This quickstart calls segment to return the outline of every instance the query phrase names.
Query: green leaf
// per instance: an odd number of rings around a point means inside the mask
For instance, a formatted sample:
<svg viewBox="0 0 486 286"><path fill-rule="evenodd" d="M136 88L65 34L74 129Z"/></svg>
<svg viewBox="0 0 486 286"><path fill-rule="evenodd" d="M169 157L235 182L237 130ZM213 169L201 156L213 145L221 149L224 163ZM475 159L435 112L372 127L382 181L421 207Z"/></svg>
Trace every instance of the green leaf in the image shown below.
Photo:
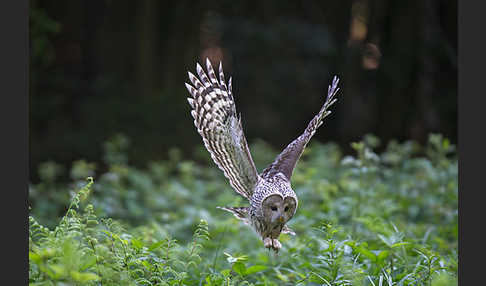
<svg viewBox="0 0 486 286"><path fill-rule="evenodd" d="M363 247L358 247L356 250L361 254L368 258L369 259L373 262L376 262L377 258L377 256L373 253L367 249Z"/></svg>
<svg viewBox="0 0 486 286"><path fill-rule="evenodd" d="M288 277L280 273L277 273L277 277L281 280L287 282L288 282L289 279L287 278Z"/></svg>
<svg viewBox="0 0 486 286"><path fill-rule="evenodd" d="M141 263L145 268L150 269L152 268L152 265L148 262L145 260L144 259Z"/></svg>
<svg viewBox="0 0 486 286"><path fill-rule="evenodd" d="M450 143L448 139L447 138L443 140L443 146L444 150L448 150L450 146Z"/></svg>
<svg viewBox="0 0 486 286"><path fill-rule="evenodd" d="M88 272L86 273L82 273L75 271L71 271L71 276L73 279L74 280L78 282L83 282L94 281L99 279L99 276L93 273Z"/></svg>
<svg viewBox="0 0 486 286"><path fill-rule="evenodd" d="M309 280L312 282L317 283L321 283L322 286L323 285L330 285L328 281L323 277L320 275L314 272L311 272L310 275ZM322 284L323 282L326 284Z"/></svg>
<svg viewBox="0 0 486 286"><path fill-rule="evenodd" d="M381 251L377 257L378 262L382 262L383 261L388 257L389 253L389 251L388 250L385 250Z"/></svg>
<svg viewBox="0 0 486 286"><path fill-rule="evenodd" d="M29 260L31 260L36 263L40 263L41 262L41 258L40 255L36 254L38 253L30 252L29 250Z"/></svg>
<svg viewBox="0 0 486 286"><path fill-rule="evenodd" d="M246 273L244 274L248 275L263 271L263 270L267 269L267 266L261 265L254 265L252 266L251 266L246 269Z"/></svg>
<svg viewBox="0 0 486 286"><path fill-rule="evenodd" d="M90 256L88 257L87 257L82 265L81 264L80 270L83 271L89 268L95 264L96 262L96 257L94 256Z"/></svg>
<svg viewBox="0 0 486 286"><path fill-rule="evenodd" d="M393 248L401 246L411 244L408 242L398 242L400 243L396 243L390 246Z"/></svg>
<svg viewBox="0 0 486 286"><path fill-rule="evenodd" d="M165 241L166 240L162 240L157 242L156 242L152 244L148 247L148 251L152 251L160 247Z"/></svg>
<svg viewBox="0 0 486 286"><path fill-rule="evenodd" d="M135 238L134 237L131 241L131 242L135 249L140 250L143 246L142 242L139 240Z"/></svg>
<svg viewBox="0 0 486 286"><path fill-rule="evenodd" d="M376 235L388 246L391 247L392 244L391 239L381 234Z"/></svg>
<svg viewBox="0 0 486 286"><path fill-rule="evenodd" d="M246 273L246 267L243 262L237 261L232 266L233 271L234 271L238 274L242 276L244 276Z"/></svg>
<svg viewBox="0 0 486 286"><path fill-rule="evenodd" d="M220 273L225 277L228 277L230 273L231 269L223 269L223 271L222 269Z"/></svg>
<svg viewBox="0 0 486 286"><path fill-rule="evenodd" d="M52 278L56 279L65 275L66 270L64 266L63 265L55 264L53 265L49 265L49 267L52 271L53 272L52 275L49 273L48 273Z"/></svg>

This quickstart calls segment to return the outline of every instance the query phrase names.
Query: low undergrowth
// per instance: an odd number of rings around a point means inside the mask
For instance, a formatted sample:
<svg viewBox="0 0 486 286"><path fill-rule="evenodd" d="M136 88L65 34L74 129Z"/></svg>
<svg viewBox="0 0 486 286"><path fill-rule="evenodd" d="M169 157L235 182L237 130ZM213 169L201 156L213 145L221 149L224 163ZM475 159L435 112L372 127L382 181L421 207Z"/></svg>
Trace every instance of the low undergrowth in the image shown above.
<svg viewBox="0 0 486 286"><path fill-rule="evenodd" d="M337 145L314 142L305 151L294 172L292 185L299 198L299 207L289 226L296 232L296 236L281 235L282 249L278 254L268 251L253 232L230 215L215 207L225 205L246 205L245 201L234 193L205 150L199 148L193 156L198 163L185 159L177 149L169 150L169 160L149 163L145 169L131 167L125 152L131 142L123 136L117 136L105 144L105 164L109 167L107 172L97 174L95 164L81 160L74 162L70 170L71 184L60 183L58 177L64 170L53 161L39 165L40 183L30 186L29 197L31 208L29 231L29 285L377 285L457 285L458 236L457 203L457 158L453 144L439 135L431 135L427 146L422 147L414 142L391 142L380 155L374 151L380 144L378 138L368 135L360 142L351 143L356 153L352 156L344 156ZM257 141L250 147L257 167L261 171L278 153L262 141Z"/></svg>

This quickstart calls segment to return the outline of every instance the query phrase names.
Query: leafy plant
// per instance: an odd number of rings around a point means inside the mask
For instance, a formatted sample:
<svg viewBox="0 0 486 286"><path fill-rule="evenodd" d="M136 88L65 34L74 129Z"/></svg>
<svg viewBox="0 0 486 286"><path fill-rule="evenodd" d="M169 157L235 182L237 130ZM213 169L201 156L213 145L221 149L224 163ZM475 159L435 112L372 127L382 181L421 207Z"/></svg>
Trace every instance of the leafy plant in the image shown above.
<svg viewBox="0 0 486 286"><path fill-rule="evenodd" d="M233 193L222 174L200 150L195 150L204 163L185 160L178 149L171 149L168 161L150 162L145 170L131 166L126 151L130 141L121 134L105 144L105 169L80 159L74 162L70 172L73 183L66 184L56 181L62 169L52 161L40 166L42 182L30 186L29 199L32 214L29 218L29 285L457 285L457 194L457 158L453 144L439 135L431 135L425 148L412 141L400 143L392 140L381 154L374 152L380 143L378 138L368 134L363 141L352 143L355 154L344 156L338 145L313 142L304 153L294 173L293 187L299 197L299 209L289 224L297 236L281 235L282 249L277 255L268 251L250 229L215 207L223 205L242 205L244 201ZM255 154L276 154L264 141L258 141L251 148ZM266 162L257 162L258 169ZM87 182L80 179L88 176Z"/></svg>

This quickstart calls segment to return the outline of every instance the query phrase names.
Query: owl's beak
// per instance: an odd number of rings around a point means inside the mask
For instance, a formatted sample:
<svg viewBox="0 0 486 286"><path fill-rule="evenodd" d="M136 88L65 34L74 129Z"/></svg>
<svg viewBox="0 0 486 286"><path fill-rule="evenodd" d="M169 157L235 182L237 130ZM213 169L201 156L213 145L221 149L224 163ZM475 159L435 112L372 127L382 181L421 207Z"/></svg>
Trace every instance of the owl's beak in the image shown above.
<svg viewBox="0 0 486 286"><path fill-rule="evenodd" d="M285 217L281 216L278 218L278 220L280 223L284 222L284 218Z"/></svg>

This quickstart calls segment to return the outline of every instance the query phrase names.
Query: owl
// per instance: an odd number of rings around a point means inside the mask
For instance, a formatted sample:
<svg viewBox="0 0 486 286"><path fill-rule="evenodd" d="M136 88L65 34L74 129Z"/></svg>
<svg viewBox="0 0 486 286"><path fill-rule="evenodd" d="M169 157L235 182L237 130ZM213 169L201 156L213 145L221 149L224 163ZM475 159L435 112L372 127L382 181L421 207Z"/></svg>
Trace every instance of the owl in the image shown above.
<svg viewBox="0 0 486 286"><path fill-rule="evenodd" d="M254 163L242 128L241 117L237 115L232 89L232 77L226 83L221 61L219 65L219 75L216 74L209 60L206 59L207 74L199 63L195 64L198 77L188 71L189 80L193 84L185 83L187 89L190 95L187 99L191 107L191 114L194 119L194 124L213 160L222 171L234 190L249 201L249 206L229 207L218 207L224 210L231 212L235 217L255 230L262 240L264 246L277 252L282 246L278 239L280 233L296 234L286 224L295 214L298 204L297 196L291 187L291 177L296 164L300 157L306 145L319 127L323 124L323 119L331 113L328 109L336 100L335 96L339 88L337 87L339 79L335 76L328 90L327 98L319 112L309 123L303 133L286 147L276 158L272 163L259 174Z"/></svg>

